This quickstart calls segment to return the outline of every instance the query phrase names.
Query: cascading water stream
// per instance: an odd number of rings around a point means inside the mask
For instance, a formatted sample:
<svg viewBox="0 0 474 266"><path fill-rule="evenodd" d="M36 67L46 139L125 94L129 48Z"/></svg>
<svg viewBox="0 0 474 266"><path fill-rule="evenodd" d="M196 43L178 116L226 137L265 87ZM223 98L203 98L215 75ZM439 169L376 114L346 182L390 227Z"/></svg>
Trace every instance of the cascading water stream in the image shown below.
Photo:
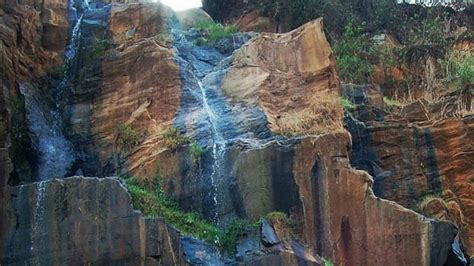
<svg viewBox="0 0 474 266"><path fill-rule="evenodd" d="M217 179L221 174L221 167L222 163L221 161L225 156L225 140L222 135L219 131L217 125L218 119L215 113L208 103L208 97L205 89L202 84L201 80L194 76L197 81L202 97L203 107L204 108L211 126L214 141L212 149L212 154L213 162L212 171L210 176L211 180L212 189L211 193L214 195L210 195L213 199L215 211L213 217L213 222L218 224L218 194Z"/></svg>
<svg viewBox="0 0 474 266"><path fill-rule="evenodd" d="M79 44L81 35L81 29L82 16L77 20L76 10L71 0L70 5L70 16L72 19L71 23L75 23L72 32L70 41L65 51L65 69L63 78L59 85L53 90L52 97L45 97L42 91L26 84L20 84L20 91L25 99L25 106L27 113L27 117L28 125L32 134L32 140L33 146L37 152L38 161L36 172L36 179L41 181L56 178L61 178L67 175L75 160L75 156L72 143L66 138L62 132L62 120L60 104L62 93L67 86L71 78L71 71Z"/></svg>

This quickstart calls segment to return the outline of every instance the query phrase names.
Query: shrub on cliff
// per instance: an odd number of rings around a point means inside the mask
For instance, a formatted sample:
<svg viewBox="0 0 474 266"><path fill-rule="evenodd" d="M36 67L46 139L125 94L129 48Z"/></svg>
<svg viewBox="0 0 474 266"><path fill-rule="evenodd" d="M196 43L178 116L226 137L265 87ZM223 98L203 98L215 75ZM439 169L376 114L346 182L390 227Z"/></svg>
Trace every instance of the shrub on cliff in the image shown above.
<svg viewBox="0 0 474 266"><path fill-rule="evenodd" d="M198 38L196 42L197 45L215 44L220 40L232 36L232 34L237 32L237 28L231 25L225 25L211 21L200 21L193 25L193 27L198 29L202 32L202 37Z"/></svg>
<svg viewBox="0 0 474 266"><path fill-rule="evenodd" d="M361 34L362 30L360 27L356 27L351 23L345 26L345 31L340 41L338 41L334 47L336 58L337 66L340 72L341 78L345 81L353 83L365 83L372 74L374 70L373 66L369 61L369 57L374 55L373 45L370 39L366 36Z"/></svg>
<svg viewBox="0 0 474 266"><path fill-rule="evenodd" d="M164 143L166 147L173 151L177 149L180 146L185 145L191 143L191 139L188 137L182 135L178 128L171 128L164 133L163 136Z"/></svg>
<svg viewBox="0 0 474 266"><path fill-rule="evenodd" d="M124 148L130 149L131 148L139 144L141 138L140 134L129 125L125 124L119 124L117 127L117 144Z"/></svg>

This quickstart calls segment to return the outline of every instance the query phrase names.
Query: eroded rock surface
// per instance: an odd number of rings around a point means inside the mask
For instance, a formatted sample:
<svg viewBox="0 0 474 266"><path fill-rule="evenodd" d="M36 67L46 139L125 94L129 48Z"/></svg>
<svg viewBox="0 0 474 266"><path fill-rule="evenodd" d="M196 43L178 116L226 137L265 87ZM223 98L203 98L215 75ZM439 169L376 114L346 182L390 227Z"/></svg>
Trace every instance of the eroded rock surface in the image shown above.
<svg viewBox="0 0 474 266"><path fill-rule="evenodd" d="M148 265L185 265L179 234L176 230L166 225L161 218L146 218L132 208L130 196L118 179L108 178L101 179L72 177L68 179L47 181L11 188L8 192L11 197L11 208L7 210L9 214L1 219L8 225L8 230L1 237L1 241L7 245L0 253L0 262L5 265L32 264L50 265L55 264L67 264L71 265L123 263L135 265L144 263Z"/></svg>
<svg viewBox="0 0 474 266"><path fill-rule="evenodd" d="M332 52L323 32L322 18L309 23L289 33L280 35L272 34L264 34L252 40L234 54L230 70L225 77L222 86L222 91L235 102L241 102L248 106L257 106L263 109L268 121L269 128L274 132L292 135L302 133L317 134L342 131L341 119L342 115L342 110L337 100L338 96L339 81Z"/></svg>
<svg viewBox="0 0 474 266"><path fill-rule="evenodd" d="M473 236L472 194L473 188L472 178L474 174L473 166L473 115L460 118L454 117L457 105L452 103L449 97L445 98L445 102L430 103L419 101L403 107L400 111L389 112L383 106L381 93L379 89L369 86L346 86L347 96L355 101L357 107L346 119L346 126L352 134L353 142L352 162L357 167L365 170L375 177L374 191L377 196L395 201L405 206L421 211L434 217L451 221L459 227L460 238L461 244L467 253L472 256ZM430 206L421 206L426 195L439 199L442 206L434 203Z"/></svg>

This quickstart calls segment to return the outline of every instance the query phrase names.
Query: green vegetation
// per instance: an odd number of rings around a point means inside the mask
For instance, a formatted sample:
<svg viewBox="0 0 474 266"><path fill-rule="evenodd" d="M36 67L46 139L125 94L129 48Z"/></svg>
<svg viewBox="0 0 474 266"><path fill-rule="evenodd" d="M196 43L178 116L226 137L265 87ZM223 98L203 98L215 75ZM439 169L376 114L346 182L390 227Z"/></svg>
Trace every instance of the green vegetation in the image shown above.
<svg viewBox="0 0 474 266"><path fill-rule="evenodd" d="M89 59L91 60L95 60L100 59L108 54L107 53L107 52L109 45L108 41L105 39L100 39L96 38L93 46L89 53Z"/></svg>
<svg viewBox="0 0 474 266"><path fill-rule="evenodd" d="M199 162L202 155L203 155L205 151L197 142L193 142L190 146L189 148L191 155L192 160L195 165L197 165Z"/></svg>
<svg viewBox="0 0 474 266"><path fill-rule="evenodd" d="M202 36L196 40L196 45L203 45L214 44L220 40L232 36L232 34L237 32L237 28L234 26L225 26L219 23L211 21L198 21L193 27L198 29L202 32Z"/></svg>
<svg viewBox="0 0 474 266"><path fill-rule="evenodd" d="M355 107L354 103L351 100L344 97L340 97L339 99L340 103L344 110L348 111L354 109Z"/></svg>
<svg viewBox="0 0 474 266"><path fill-rule="evenodd" d="M61 77L64 73L65 69L64 65L57 65L59 66L54 66L47 69L46 71L47 75L54 77Z"/></svg>
<svg viewBox="0 0 474 266"><path fill-rule="evenodd" d="M153 217L163 217L167 223L174 225L182 234L192 236L216 245L230 254L234 252L234 248L237 241L247 230L255 230L259 228L260 222L256 222L252 223L246 220L237 220L224 229L219 228L205 220L195 213L185 212L179 209L173 201L166 197L161 184L161 179L158 175L154 177L145 179L132 177L124 178L123 179L132 197L132 201L134 208L141 210L145 215Z"/></svg>
<svg viewBox="0 0 474 266"><path fill-rule="evenodd" d="M383 97L383 99L384 105L390 108L395 106L398 107L400 107L404 105L401 102L391 99L387 97Z"/></svg>
<svg viewBox="0 0 474 266"><path fill-rule="evenodd" d="M323 261L324 265L325 266L332 266L334 265L332 261L331 260L324 257L319 256L319 259Z"/></svg>
<svg viewBox="0 0 474 266"><path fill-rule="evenodd" d="M293 221L289 218L287 214L282 212L274 211L275 212L270 212L264 217L272 223L279 222L277 221L283 222L289 225L293 225Z"/></svg>
<svg viewBox="0 0 474 266"><path fill-rule="evenodd" d="M185 145L191 143L191 139L189 137L183 136L178 128L171 128L164 133L163 136L165 146L169 148L170 150L174 151L180 146Z"/></svg>
<svg viewBox="0 0 474 266"><path fill-rule="evenodd" d="M374 70L373 65L369 62L368 58L374 53L373 46L370 40L367 36L361 34L361 28L355 28L351 22L345 27L345 31L341 39L334 47L336 58L337 66L340 72L340 75L343 80L353 83L365 83L372 74Z"/></svg>
<svg viewBox="0 0 474 266"><path fill-rule="evenodd" d="M450 50L447 54L446 58L440 63L445 73L443 73L445 77L447 82L453 82L458 90L461 91L469 87L470 91L474 90L474 55L471 53L465 53L457 52Z"/></svg>
<svg viewBox="0 0 474 266"><path fill-rule="evenodd" d="M123 124L119 124L117 127L117 144L124 148L130 149L140 143L141 138L140 134L129 125Z"/></svg>

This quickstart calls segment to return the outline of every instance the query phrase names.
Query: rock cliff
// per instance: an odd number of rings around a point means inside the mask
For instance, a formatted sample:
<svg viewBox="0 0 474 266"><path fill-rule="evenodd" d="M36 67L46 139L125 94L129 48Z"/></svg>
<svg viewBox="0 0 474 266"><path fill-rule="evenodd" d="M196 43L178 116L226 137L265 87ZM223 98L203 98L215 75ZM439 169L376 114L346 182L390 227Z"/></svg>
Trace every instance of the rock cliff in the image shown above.
<svg viewBox="0 0 474 266"><path fill-rule="evenodd" d="M1 7L3 14L0 29L2 61L6 76L1 102L7 103L19 84L28 84L45 92L44 97L57 104L64 134L74 147L75 160L68 172L101 178L74 177L31 183L31 173L16 174L14 182L7 183L7 177L13 169L21 170L21 161L11 160L10 139L15 139L10 124L0 136L5 143L0 152L1 175L0 264L137 264L160 265L213 264L273 265L324 264L324 257L339 265L444 265L458 230L450 221L460 227L461 243L469 245L469 180L472 173L469 147L460 142L472 140L471 119L461 119L434 125L416 125L412 131L414 144L400 145L406 151L425 147L421 169L391 146L395 157L408 162L403 169L387 169L392 161L381 160L376 172L372 167L375 156L356 164L374 176L351 168L349 152L353 146L352 159L367 156L362 148L378 149L399 140L401 131L390 132L391 140L380 138L381 145L365 141L380 131L361 125L359 114L377 118L383 110L352 114L352 120L345 119L352 136L343 127L343 110L339 103L340 83L332 50L325 36L321 18L285 34L234 33L217 41L198 45L204 34L198 30L181 28L173 11L159 3L115 3L90 9L84 8L76 53L61 82L45 70L61 61L67 43L69 15L64 1L50 3L40 12L35 12L35 3ZM172 207L198 213L216 226L224 226L238 219L257 220L276 210L287 215L292 224L262 221L258 231L242 235L234 248L237 254L221 254L212 244L185 236L162 218L150 218L133 209L130 195L120 179L107 177L115 174L127 175L162 182L165 195L178 204ZM381 197L399 201L407 206L403 199L443 190L446 215L440 215L438 209L429 208L439 220L426 217ZM380 169L394 172L399 184L409 180L423 184L413 192L407 184L396 191ZM406 119L418 119L416 111L405 110ZM18 14L34 17L25 27ZM6 104L2 114L11 117L12 109ZM63 89L57 99L51 92L58 86ZM416 181L403 171L418 171ZM351 126L366 130L357 136ZM22 35L26 41L18 41L18 27ZM26 130L25 134L34 139L34 132ZM459 174L450 171L454 164ZM170 138L178 143L170 146ZM27 118L19 124L28 125ZM28 144L19 148L25 152Z"/></svg>

